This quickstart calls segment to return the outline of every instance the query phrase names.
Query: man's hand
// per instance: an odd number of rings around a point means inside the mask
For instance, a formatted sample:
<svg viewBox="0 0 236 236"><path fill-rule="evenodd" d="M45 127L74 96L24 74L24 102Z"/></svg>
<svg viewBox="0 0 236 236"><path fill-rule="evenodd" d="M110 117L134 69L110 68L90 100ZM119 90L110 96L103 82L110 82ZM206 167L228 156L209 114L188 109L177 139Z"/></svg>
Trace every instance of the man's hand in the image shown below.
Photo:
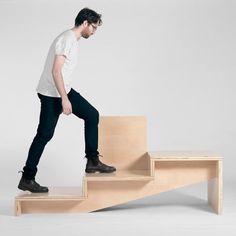
<svg viewBox="0 0 236 236"><path fill-rule="evenodd" d="M72 106L68 98L64 98L66 99L62 99L62 104L63 114L70 115L72 112Z"/></svg>

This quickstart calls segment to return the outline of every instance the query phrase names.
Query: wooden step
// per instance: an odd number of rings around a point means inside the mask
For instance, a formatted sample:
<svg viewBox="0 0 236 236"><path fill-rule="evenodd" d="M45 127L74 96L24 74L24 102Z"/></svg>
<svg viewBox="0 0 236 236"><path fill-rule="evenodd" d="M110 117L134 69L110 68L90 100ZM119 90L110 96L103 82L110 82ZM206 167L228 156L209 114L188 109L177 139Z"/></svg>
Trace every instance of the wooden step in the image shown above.
<svg viewBox="0 0 236 236"><path fill-rule="evenodd" d="M82 200L86 199L86 196L84 196L82 187L49 187L49 192L47 193L32 193L28 191L22 191L14 198L17 200L23 201L36 200L77 200Z"/></svg>
<svg viewBox="0 0 236 236"><path fill-rule="evenodd" d="M82 187L49 187L49 193L31 193L27 191L23 192L22 190L15 198L15 215L20 215L23 213L46 213L44 212L53 213L59 213L68 212L66 213L74 212L74 209L82 202L88 198L84 196Z"/></svg>
<svg viewBox="0 0 236 236"><path fill-rule="evenodd" d="M85 180L90 181L141 181L154 180L154 177L150 175L150 170L118 170L112 173L86 173L85 178Z"/></svg>
<svg viewBox="0 0 236 236"><path fill-rule="evenodd" d="M223 157L219 155L210 151L149 151L148 154L151 159L151 160L156 161L154 160L163 161L169 161L174 160L172 161L185 160L221 160L222 158Z"/></svg>

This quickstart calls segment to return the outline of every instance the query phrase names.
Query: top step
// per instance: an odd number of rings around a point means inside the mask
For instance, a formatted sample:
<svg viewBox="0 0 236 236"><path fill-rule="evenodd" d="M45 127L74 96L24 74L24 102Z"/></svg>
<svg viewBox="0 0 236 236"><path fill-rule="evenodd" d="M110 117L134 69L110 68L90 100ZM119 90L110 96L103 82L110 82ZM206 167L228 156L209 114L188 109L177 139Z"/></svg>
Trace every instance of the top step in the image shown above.
<svg viewBox="0 0 236 236"><path fill-rule="evenodd" d="M167 160L221 160L223 157L217 154L210 151L149 151L148 154L152 160L164 161Z"/></svg>

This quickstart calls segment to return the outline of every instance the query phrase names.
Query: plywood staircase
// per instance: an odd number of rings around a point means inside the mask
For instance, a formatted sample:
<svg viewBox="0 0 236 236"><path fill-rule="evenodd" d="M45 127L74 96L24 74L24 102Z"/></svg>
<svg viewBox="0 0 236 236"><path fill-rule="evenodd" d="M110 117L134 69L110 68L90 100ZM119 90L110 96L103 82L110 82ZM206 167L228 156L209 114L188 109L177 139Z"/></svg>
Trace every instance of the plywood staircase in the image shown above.
<svg viewBox="0 0 236 236"><path fill-rule="evenodd" d="M99 130L99 151L102 156L101 160L116 167L117 171L109 174L105 173L86 174L83 178L82 187L49 187L49 193L38 194L21 192L15 198L15 214L18 215L25 213L53 213L90 212L124 203L181 187L204 181L208 181L208 200L216 213L221 215L222 211L222 157L210 152L177 151L151 152L147 152L147 125L146 118L142 116L112 116L110 117L100 117Z"/></svg>

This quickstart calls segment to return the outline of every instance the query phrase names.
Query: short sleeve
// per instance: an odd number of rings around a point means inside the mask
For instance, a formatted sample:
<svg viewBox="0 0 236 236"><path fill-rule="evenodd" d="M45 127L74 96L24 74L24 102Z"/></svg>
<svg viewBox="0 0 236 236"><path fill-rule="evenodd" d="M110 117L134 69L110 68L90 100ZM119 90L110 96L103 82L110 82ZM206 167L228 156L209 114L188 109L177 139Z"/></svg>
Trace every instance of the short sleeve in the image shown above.
<svg viewBox="0 0 236 236"><path fill-rule="evenodd" d="M55 54L58 55L65 55L68 59L69 52L71 48L72 44L71 40L65 37L62 37L58 39L55 45Z"/></svg>

